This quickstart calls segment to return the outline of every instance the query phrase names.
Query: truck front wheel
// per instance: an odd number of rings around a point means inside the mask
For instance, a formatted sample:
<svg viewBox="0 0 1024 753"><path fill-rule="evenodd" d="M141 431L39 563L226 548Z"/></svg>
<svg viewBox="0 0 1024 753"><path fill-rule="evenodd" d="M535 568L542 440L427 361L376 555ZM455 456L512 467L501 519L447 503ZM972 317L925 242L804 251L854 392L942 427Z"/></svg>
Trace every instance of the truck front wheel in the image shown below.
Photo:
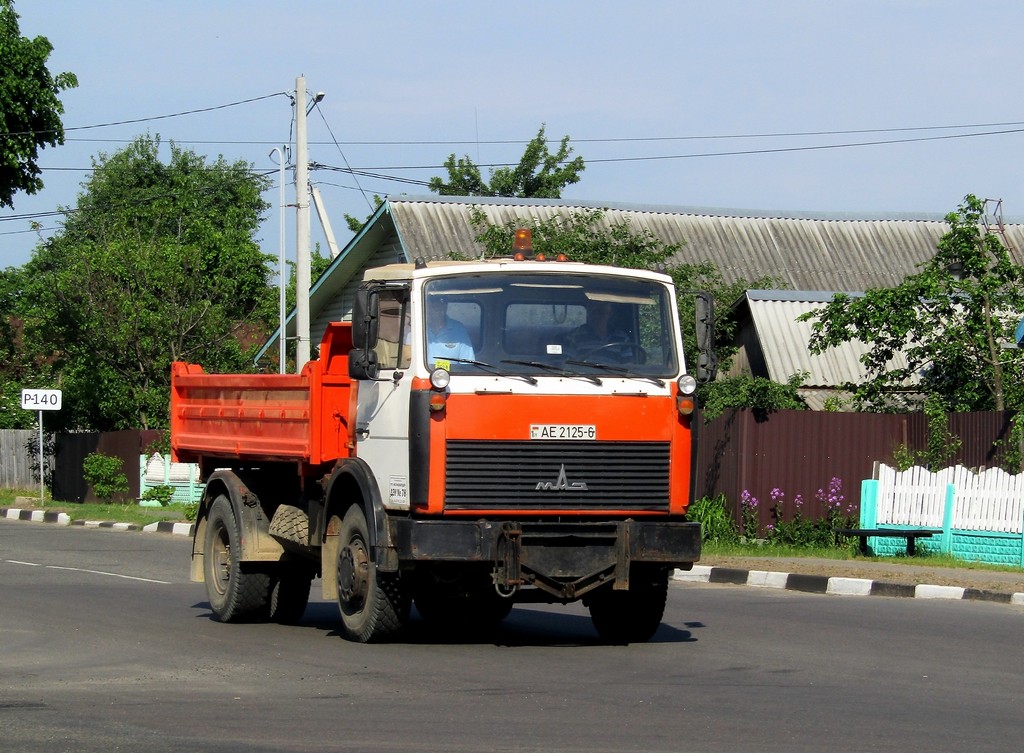
<svg viewBox="0 0 1024 753"><path fill-rule="evenodd" d="M587 601L593 624L601 638L608 643L620 644L647 641L652 637L660 625L663 616L667 598L669 569L663 566L655 565L633 565L630 575L630 586L628 590L614 590L609 586L594 592Z"/></svg>
<svg viewBox="0 0 1024 753"><path fill-rule="evenodd" d="M337 518L332 521L332 527L338 527L340 539L336 564L337 572L338 596L343 635L350 640L361 642L373 642L389 637L399 631L409 616L410 602L399 573L380 573L373 560L366 518L361 508L356 504L348 509L339 525Z"/></svg>
<svg viewBox="0 0 1024 753"><path fill-rule="evenodd" d="M233 622L262 617L267 605L269 589L269 576L265 573L243 572L241 557L241 532L230 502L226 496L220 495L214 499L208 514L204 547L204 580L211 608L218 621Z"/></svg>

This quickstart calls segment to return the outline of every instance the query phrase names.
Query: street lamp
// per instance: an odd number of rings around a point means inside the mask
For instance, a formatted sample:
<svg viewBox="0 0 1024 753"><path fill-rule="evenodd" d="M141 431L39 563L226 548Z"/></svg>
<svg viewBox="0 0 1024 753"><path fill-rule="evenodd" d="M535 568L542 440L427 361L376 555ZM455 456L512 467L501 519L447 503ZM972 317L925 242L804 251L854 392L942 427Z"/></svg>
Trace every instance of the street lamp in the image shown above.
<svg viewBox="0 0 1024 753"><path fill-rule="evenodd" d="M279 262L278 266L279 276L279 374L285 374L286 358L285 320L286 314L286 285L287 279L285 265L285 187L284 172L286 159L285 152L286 147L275 148L267 155L273 157L276 151L278 156L279 174Z"/></svg>

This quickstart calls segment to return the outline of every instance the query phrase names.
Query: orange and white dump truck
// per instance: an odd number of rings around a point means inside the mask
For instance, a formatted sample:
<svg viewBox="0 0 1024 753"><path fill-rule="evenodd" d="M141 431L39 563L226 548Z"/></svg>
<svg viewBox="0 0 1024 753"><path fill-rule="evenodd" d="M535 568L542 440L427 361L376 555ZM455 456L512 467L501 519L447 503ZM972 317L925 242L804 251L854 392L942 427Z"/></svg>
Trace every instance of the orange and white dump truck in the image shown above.
<svg viewBox="0 0 1024 753"><path fill-rule="evenodd" d="M173 364L170 437L175 460L199 463L206 486L199 510L192 554L192 580L204 581L213 613L221 621L262 619L297 623L306 608L313 578L320 577L324 599L338 600L343 635L358 642L385 639L409 621L412 604L426 621L463 629L497 623L518 603L584 601L602 638L614 642L648 640L661 623L672 568L688 568L701 556L700 526L684 519L694 488L696 378L685 371L675 294L670 278L658 273L558 261L502 260L391 265L367 270L353 302L352 321L328 325L317 358L292 375L206 374L198 364ZM710 297L698 298L698 340L710 343ZM700 356L705 378L712 375L710 350Z"/></svg>

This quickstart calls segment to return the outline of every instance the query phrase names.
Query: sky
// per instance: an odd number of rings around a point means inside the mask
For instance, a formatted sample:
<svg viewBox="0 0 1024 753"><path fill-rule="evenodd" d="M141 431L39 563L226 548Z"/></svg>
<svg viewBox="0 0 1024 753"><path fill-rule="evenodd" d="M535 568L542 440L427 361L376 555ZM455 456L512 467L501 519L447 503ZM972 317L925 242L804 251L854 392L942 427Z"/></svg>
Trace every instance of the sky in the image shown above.
<svg viewBox="0 0 1024 753"><path fill-rule="evenodd" d="M22 36L47 36L54 48L47 67L77 74L79 86L62 94L67 142L39 155L45 186L37 195L16 194L14 209L0 209L0 268L23 265L41 240L60 230L59 207L74 207L93 160L147 133L214 159L245 160L261 171L274 171L268 211L257 240L275 258L280 250L277 156L270 151L294 138L291 95L299 75L325 99L309 114L310 161L374 174L377 178L324 169L311 170L341 246L350 238L343 215L369 216L374 195L422 195L451 152L483 166L514 163L543 123L554 150L563 135L588 163L579 183L564 189L562 199L625 204L864 216L940 216L956 209L966 194L1001 200L1006 220L1024 219L1024 105L1015 87L1024 66L1024 4L1015 0L701 0L615 2L567 0L393 2L225 0L15 0ZM294 259L294 209L284 214L287 255ZM323 234L313 214L313 242L323 244ZM290 169L285 203L295 203Z"/></svg>

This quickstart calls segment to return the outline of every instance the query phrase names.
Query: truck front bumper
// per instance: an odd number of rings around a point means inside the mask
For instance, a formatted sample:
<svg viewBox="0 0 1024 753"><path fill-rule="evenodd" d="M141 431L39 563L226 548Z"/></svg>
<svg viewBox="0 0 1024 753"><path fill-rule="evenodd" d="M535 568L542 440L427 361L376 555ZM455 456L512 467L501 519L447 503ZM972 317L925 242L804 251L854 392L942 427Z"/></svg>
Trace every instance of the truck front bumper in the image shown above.
<svg viewBox="0 0 1024 753"><path fill-rule="evenodd" d="M530 522L499 520L419 520L407 518L391 518L388 522L389 543L382 559L396 564L416 562L492 563L495 585L506 591L532 585L558 600L571 601L609 582L616 589L629 589L630 566L638 563L687 568L699 559L701 548L700 523L680 521L649 521L630 519L620 521L567 523L538 521Z"/></svg>

